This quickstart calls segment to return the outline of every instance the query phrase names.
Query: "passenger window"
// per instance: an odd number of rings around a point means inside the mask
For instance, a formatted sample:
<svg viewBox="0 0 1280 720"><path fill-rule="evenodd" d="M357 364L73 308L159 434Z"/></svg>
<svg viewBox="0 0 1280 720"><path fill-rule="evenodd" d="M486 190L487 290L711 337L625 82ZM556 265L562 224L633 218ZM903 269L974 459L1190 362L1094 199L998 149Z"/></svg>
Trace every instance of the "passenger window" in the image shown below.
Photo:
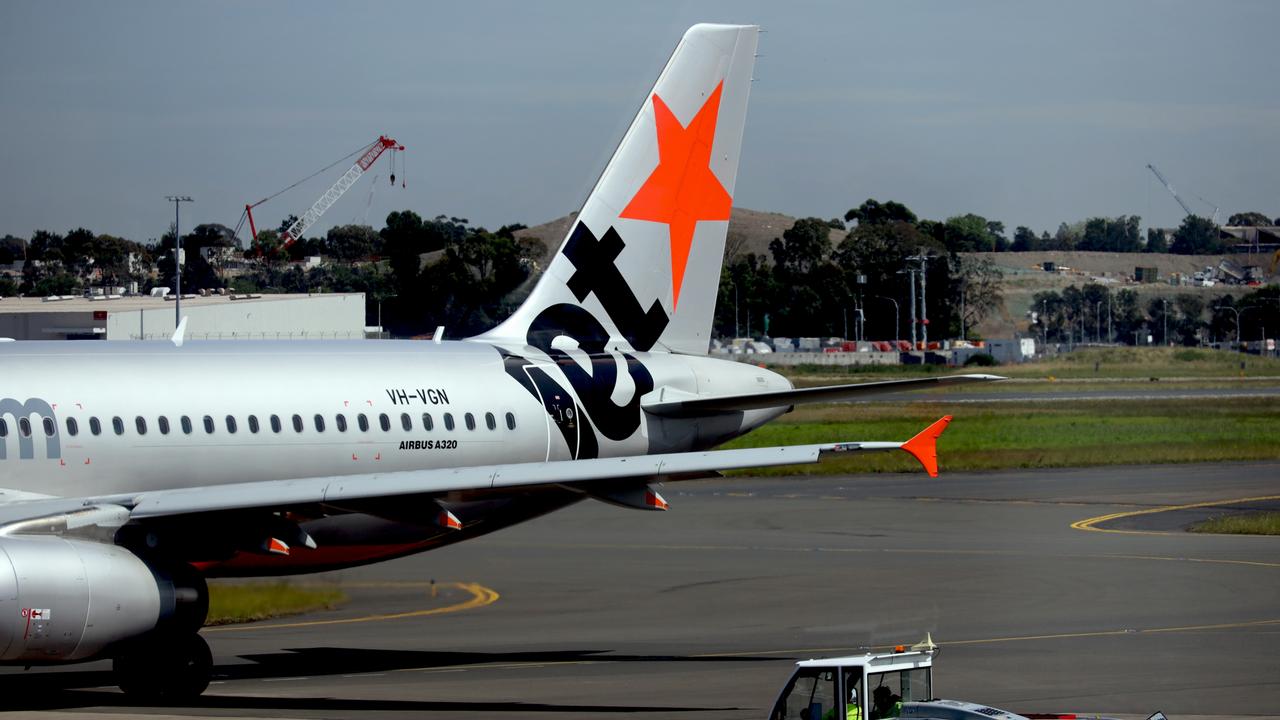
<svg viewBox="0 0 1280 720"><path fill-rule="evenodd" d="M124 431L124 422L118 415L112 418L113 431L118 435L123 435ZM28 429L28 435L29 433L29 427Z"/></svg>
<svg viewBox="0 0 1280 720"><path fill-rule="evenodd" d="M292 417L292 423L293 427L296 432L301 433L304 428L303 421L300 415L294 414Z"/></svg>
<svg viewBox="0 0 1280 720"><path fill-rule="evenodd" d="M184 415L180 417L180 425L183 433L189 435L193 432L193 425L189 416Z"/></svg>
<svg viewBox="0 0 1280 720"><path fill-rule="evenodd" d="M47 437L52 437L56 431L55 421L50 417L44 417L42 422L45 433Z"/></svg>
<svg viewBox="0 0 1280 720"><path fill-rule="evenodd" d="M335 414L335 425L339 432L346 432L348 428L348 424L344 414Z"/></svg>
<svg viewBox="0 0 1280 720"><path fill-rule="evenodd" d="M422 417L424 429L428 431L433 430L434 425L432 416L428 413L423 413Z"/></svg>
<svg viewBox="0 0 1280 720"><path fill-rule="evenodd" d="M315 428L317 432L324 432L325 428L325 422L323 416L320 414L316 414L314 417L314 422Z"/></svg>
<svg viewBox="0 0 1280 720"><path fill-rule="evenodd" d="M147 431L147 427L145 419L141 416L137 416L135 419L135 424L136 430L138 435L145 435Z"/></svg>
<svg viewBox="0 0 1280 720"><path fill-rule="evenodd" d="M489 430L492 431L496 429L496 420L494 415L490 412L485 414L486 425Z"/></svg>
<svg viewBox="0 0 1280 720"><path fill-rule="evenodd" d="M237 430L237 422L234 416L228 414L225 418L225 423L228 434L235 434Z"/></svg>
<svg viewBox="0 0 1280 720"><path fill-rule="evenodd" d="M78 423L76 419L70 417L66 419L66 423L67 435L75 437L78 433ZM1 428L0 431L0 437L3 437L5 433Z"/></svg>
<svg viewBox="0 0 1280 720"><path fill-rule="evenodd" d="M516 420L514 414L508 411L505 416L506 424L509 430L514 430L516 426Z"/></svg>
<svg viewBox="0 0 1280 720"><path fill-rule="evenodd" d="M203 424L206 434L213 434L215 430L215 426L214 421L211 416L203 416Z"/></svg>
<svg viewBox="0 0 1280 720"><path fill-rule="evenodd" d="M2 418L0 418L0 438L7 437L8 433L8 429L7 422Z"/></svg>
<svg viewBox="0 0 1280 720"><path fill-rule="evenodd" d="M255 415L249 415L247 421L248 419L248 427L251 433L256 434L260 431L260 427L258 419Z"/></svg>
<svg viewBox="0 0 1280 720"><path fill-rule="evenodd" d="M389 431L391 426L390 423L390 417L384 413L379 415L379 422L381 429L385 432Z"/></svg>
<svg viewBox="0 0 1280 720"><path fill-rule="evenodd" d="M357 415L357 420L359 429L363 432L368 432L370 427L367 416L362 413Z"/></svg>
<svg viewBox="0 0 1280 720"><path fill-rule="evenodd" d="M455 426L453 417L451 413L443 413L443 419L446 430L452 431Z"/></svg>
<svg viewBox="0 0 1280 720"><path fill-rule="evenodd" d="M468 412L469 413L465 413L464 418L466 426L469 431L474 431L476 428L476 424L475 419L472 413Z"/></svg>
<svg viewBox="0 0 1280 720"><path fill-rule="evenodd" d="M281 421L278 415L270 415L270 425L273 433L280 433L282 430L282 426Z"/></svg>
<svg viewBox="0 0 1280 720"><path fill-rule="evenodd" d="M19 433L22 437L26 438L31 436L31 427L29 418L23 417L18 420Z"/></svg>
<svg viewBox="0 0 1280 720"><path fill-rule="evenodd" d="M165 435L169 434L170 430L170 425L168 420L166 416L160 416L158 419L158 426L161 433Z"/></svg>
<svg viewBox="0 0 1280 720"><path fill-rule="evenodd" d="M90 417L89 424L91 433L95 436L100 435L102 430L100 420L96 417Z"/></svg>
<svg viewBox="0 0 1280 720"><path fill-rule="evenodd" d="M401 413L401 423L403 430L407 431L411 431L413 428L411 416L407 413Z"/></svg>

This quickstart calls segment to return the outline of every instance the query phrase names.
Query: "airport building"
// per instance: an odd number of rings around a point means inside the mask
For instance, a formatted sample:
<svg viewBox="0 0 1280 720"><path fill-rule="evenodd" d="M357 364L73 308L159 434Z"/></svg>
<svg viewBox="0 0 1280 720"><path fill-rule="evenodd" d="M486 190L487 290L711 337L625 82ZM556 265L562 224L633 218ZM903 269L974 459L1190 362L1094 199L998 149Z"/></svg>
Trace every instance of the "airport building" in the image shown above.
<svg viewBox="0 0 1280 720"><path fill-rule="evenodd" d="M186 334L187 339L362 339L366 337L365 318L365 295L361 293L333 293L329 294L232 295L192 296L182 298L181 313L188 318ZM0 298L0 338L27 340L94 339L103 340L157 340L170 338L175 328L175 302L173 297L121 296L98 296L93 298L77 297L51 298Z"/></svg>

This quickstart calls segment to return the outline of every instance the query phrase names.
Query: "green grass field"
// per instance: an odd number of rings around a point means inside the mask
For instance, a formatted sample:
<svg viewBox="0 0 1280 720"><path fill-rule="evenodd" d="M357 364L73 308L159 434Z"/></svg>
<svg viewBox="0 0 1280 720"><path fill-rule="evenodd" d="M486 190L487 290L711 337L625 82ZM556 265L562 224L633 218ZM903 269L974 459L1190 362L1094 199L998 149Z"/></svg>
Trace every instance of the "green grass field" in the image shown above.
<svg viewBox="0 0 1280 720"><path fill-rule="evenodd" d="M283 582L258 582L238 584L225 584L211 582L209 586L210 604L206 626L230 624L255 621L325 609L331 609L347 601L346 595L337 588L305 585L295 585Z"/></svg>
<svg viewBox="0 0 1280 720"><path fill-rule="evenodd" d="M810 378L837 378L845 382L883 380L898 377L915 377L964 372L980 372L1004 375L1012 378L1041 379L1113 379L1148 380L1152 378L1251 378L1280 376L1280 359L1198 348L1149 348L1116 347L1112 348L1088 348L1047 359L1018 365L1003 365L992 368L972 368L968 370L933 366L852 366L847 369L828 366L800 366L796 368L773 368L795 379L809 384ZM759 356L767 363L768 356Z"/></svg>
<svg viewBox="0 0 1280 720"><path fill-rule="evenodd" d="M1280 535L1280 512L1262 512L1256 513L1225 515L1212 518L1190 527L1191 532L1221 534Z"/></svg>
<svg viewBox="0 0 1280 720"><path fill-rule="evenodd" d="M939 442L940 466L945 470L1058 467L1124 464L1280 459L1280 443L1275 442L1275 429L1280 418L1280 403L1267 397L1220 400L1135 400L1017 403L970 403L852 404L803 407L731 443L728 447L752 447L844 441L903 441L940 417L951 413L955 419ZM827 474L919 470L918 464L903 452L835 455L818 464L746 471L742 475Z"/></svg>

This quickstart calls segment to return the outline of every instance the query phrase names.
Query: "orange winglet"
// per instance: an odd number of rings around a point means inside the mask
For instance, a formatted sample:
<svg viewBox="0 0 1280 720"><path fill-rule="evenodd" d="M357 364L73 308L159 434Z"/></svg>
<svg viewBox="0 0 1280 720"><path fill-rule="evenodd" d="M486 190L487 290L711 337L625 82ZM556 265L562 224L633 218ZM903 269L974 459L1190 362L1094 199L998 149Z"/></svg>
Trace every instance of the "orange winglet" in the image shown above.
<svg viewBox="0 0 1280 720"><path fill-rule="evenodd" d="M919 461L931 478L938 476L938 467L936 442L952 420L952 416L948 415L943 417L936 421L909 440L901 445L901 449L909 453Z"/></svg>

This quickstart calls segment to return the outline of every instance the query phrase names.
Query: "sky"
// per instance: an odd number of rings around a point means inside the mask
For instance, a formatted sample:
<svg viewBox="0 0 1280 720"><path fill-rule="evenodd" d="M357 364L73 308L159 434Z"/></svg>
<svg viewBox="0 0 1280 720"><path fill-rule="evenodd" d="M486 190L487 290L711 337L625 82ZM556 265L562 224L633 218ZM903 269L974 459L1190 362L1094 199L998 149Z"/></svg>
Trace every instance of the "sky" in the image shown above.
<svg viewBox="0 0 1280 720"><path fill-rule="evenodd" d="M940 219L968 212L1040 231L1093 216L1142 215L1145 225L1176 226L1184 213L1145 167L1155 163L1197 212L1280 211L1280 57L1274 47L1280 4L1264 0L1009 2L421 2L83 2L6 0L0 7L0 162L8 171L0 187L0 234L84 228L146 242L165 233L174 215L165 195L186 194L181 226L215 222L234 227L245 206L295 182L385 133L406 145L403 187L391 187L384 158L308 234L355 221L381 227L388 211L410 209L427 218L446 213L491 228L510 223L538 224L578 209L684 30L697 21L751 23L763 26L735 199L738 206L799 216L838 217L867 198L901 201L922 217ZM345 163L254 211L260 227L275 227L288 213L300 214L349 166Z"/></svg>

